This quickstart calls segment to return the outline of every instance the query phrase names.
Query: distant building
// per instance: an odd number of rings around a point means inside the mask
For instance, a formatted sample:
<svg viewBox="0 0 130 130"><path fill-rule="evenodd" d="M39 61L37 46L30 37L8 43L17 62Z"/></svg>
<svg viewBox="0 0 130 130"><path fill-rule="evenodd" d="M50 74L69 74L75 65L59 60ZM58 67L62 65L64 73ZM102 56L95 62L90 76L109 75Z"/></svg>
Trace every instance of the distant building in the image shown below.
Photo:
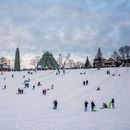
<svg viewBox="0 0 130 130"><path fill-rule="evenodd" d="M11 70L9 66L7 65L0 64L0 71L10 71Z"/></svg>
<svg viewBox="0 0 130 130"><path fill-rule="evenodd" d="M8 60L8 59L4 57L0 57L0 71L10 71L11 70L10 67L10 60Z"/></svg>
<svg viewBox="0 0 130 130"><path fill-rule="evenodd" d="M51 52L50 54L47 50L47 52L45 52L37 65L37 69L44 69L42 70L47 69L57 69L59 66L57 62L53 56Z"/></svg>
<svg viewBox="0 0 130 130"><path fill-rule="evenodd" d="M18 47L16 50L15 57L14 70L16 71L20 71L20 52Z"/></svg>
<svg viewBox="0 0 130 130"><path fill-rule="evenodd" d="M121 61L117 61L117 60L111 57L105 62L105 66L108 67L116 67L120 65L121 63Z"/></svg>

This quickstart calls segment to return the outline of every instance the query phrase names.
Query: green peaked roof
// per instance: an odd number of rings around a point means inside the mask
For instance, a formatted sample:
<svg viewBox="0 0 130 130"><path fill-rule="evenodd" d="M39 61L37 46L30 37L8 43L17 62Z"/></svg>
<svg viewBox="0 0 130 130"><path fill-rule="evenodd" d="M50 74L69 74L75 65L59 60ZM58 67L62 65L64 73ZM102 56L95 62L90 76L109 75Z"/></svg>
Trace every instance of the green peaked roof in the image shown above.
<svg viewBox="0 0 130 130"><path fill-rule="evenodd" d="M38 66L42 67L40 68L53 69L57 69L59 66L57 62L54 58L52 54L47 51L48 52L44 53L38 64Z"/></svg>

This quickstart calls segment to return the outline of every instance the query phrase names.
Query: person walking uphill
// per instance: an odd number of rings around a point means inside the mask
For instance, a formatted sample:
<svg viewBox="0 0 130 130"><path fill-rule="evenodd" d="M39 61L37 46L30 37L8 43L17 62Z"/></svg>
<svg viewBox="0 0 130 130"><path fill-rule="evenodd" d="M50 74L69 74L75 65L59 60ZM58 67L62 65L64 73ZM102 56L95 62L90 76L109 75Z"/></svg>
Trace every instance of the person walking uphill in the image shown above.
<svg viewBox="0 0 130 130"><path fill-rule="evenodd" d="M86 112L87 110L88 102L86 101L84 102L85 110Z"/></svg>
<svg viewBox="0 0 130 130"><path fill-rule="evenodd" d="M53 110L56 110L57 108L58 103L57 100L54 100L53 102L54 108L53 106Z"/></svg>
<svg viewBox="0 0 130 130"><path fill-rule="evenodd" d="M91 110L92 112L97 110L93 109L95 108L95 104L92 100L91 105Z"/></svg>

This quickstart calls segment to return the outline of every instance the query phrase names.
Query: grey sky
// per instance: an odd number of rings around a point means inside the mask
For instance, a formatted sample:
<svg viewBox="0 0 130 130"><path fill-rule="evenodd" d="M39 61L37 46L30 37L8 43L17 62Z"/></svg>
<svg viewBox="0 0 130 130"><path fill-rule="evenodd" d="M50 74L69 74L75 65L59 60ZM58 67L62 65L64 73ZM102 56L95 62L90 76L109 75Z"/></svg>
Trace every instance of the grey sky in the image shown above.
<svg viewBox="0 0 130 130"><path fill-rule="evenodd" d="M93 58L96 54L98 47L101 47L104 56L110 56L113 50L117 50L120 46L125 45L130 45L130 0L0 0L0 56L7 56L14 57L14 53L17 46L19 47L23 58L27 59L26 58L37 55L41 56L44 50L52 51L54 55L58 55L59 53L66 54L70 53L74 56L83 57L89 56Z"/></svg>

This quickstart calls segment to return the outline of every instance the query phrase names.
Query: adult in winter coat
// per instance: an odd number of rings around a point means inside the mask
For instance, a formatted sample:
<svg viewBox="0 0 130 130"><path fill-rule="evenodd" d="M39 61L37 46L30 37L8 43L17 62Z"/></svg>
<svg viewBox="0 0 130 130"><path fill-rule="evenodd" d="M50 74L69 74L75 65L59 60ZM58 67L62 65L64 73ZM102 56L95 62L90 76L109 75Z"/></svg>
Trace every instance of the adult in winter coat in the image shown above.
<svg viewBox="0 0 130 130"><path fill-rule="evenodd" d="M57 100L54 100L53 103L54 107L53 108L55 111L57 108L58 103Z"/></svg>
<svg viewBox="0 0 130 130"><path fill-rule="evenodd" d="M35 89L35 85L33 85L33 91Z"/></svg>
<svg viewBox="0 0 130 130"><path fill-rule="evenodd" d="M47 90L45 89L44 88L42 92L44 96L45 95L46 95Z"/></svg>
<svg viewBox="0 0 130 130"><path fill-rule="evenodd" d="M84 102L85 110L86 112L87 110L88 102L86 101Z"/></svg>
<svg viewBox="0 0 130 130"><path fill-rule="evenodd" d="M84 82L86 81L83 81L83 85L84 87L86 83Z"/></svg>
<svg viewBox="0 0 130 130"><path fill-rule="evenodd" d="M95 111L94 108L95 108L95 104L92 100L91 105L91 111Z"/></svg>
<svg viewBox="0 0 130 130"><path fill-rule="evenodd" d="M114 102L115 102L113 98L112 98L111 102L112 106L112 108L115 108Z"/></svg>
<svg viewBox="0 0 130 130"><path fill-rule="evenodd" d="M86 80L86 85L88 85L88 80Z"/></svg>

